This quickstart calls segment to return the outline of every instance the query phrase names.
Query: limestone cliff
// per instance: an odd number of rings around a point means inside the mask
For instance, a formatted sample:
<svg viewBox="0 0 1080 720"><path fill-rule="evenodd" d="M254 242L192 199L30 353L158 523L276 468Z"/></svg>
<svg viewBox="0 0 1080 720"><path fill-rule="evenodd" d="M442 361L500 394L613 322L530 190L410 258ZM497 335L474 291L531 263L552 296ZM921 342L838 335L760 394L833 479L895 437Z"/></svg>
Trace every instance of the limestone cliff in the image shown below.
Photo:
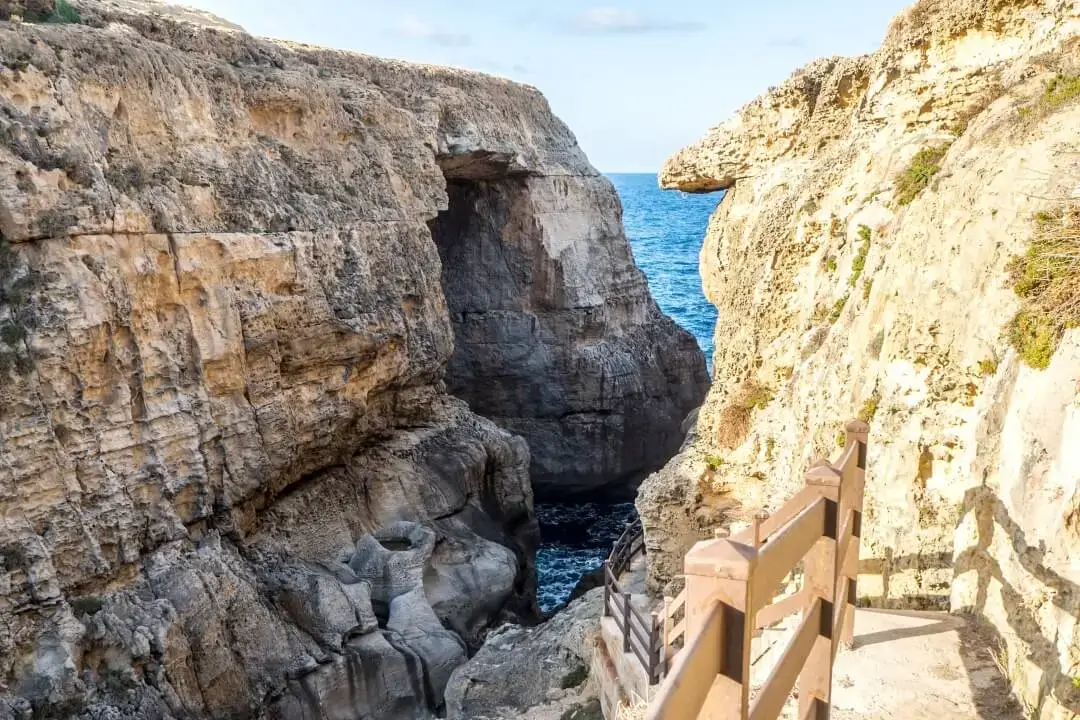
<svg viewBox="0 0 1080 720"><path fill-rule="evenodd" d="M502 619L535 617L531 472L543 486L579 490L630 485L676 450L679 423L705 390L704 361L690 338L659 313L629 253L613 188L594 170L537 90L477 74L257 39L200 13L127 0L74 2L78 23L0 23L0 702L0 716L119 717L429 717L440 708L449 673L479 647L488 627ZM660 419L646 443L640 418Z"/></svg>
<svg viewBox="0 0 1080 720"><path fill-rule="evenodd" d="M758 508L774 509L798 487L810 461L837 453L836 437L846 419L859 415L871 423L868 489L859 591L863 601L878 605L949 608L981 614L1000 633L1003 659L1032 718L1074 718L1080 711L1080 564L1080 341L1075 314L1044 318L1028 312L1034 286L1066 288L1060 306L1076 308L1077 208L1080 201L1080 5L1072 0L922 0L896 18L876 54L815 61L668 160L662 175L664 186L699 191L727 190L708 230L700 261L704 287L719 311L714 385L684 452L643 486L638 502L646 528L654 589L675 576L688 545L717 526L747 520ZM1048 224L1054 227L1057 255L1040 260L1032 255Z"/></svg>

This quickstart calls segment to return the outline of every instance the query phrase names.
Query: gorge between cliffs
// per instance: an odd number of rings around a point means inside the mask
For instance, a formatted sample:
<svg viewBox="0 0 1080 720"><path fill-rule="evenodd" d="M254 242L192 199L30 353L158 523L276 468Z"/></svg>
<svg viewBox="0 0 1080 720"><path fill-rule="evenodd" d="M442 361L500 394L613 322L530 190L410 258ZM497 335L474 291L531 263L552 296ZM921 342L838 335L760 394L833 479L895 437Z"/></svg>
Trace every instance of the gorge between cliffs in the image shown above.
<svg viewBox="0 0 1080 720"><path fill-rule="evenodd" d="M144 0L0 0L0 720L432 720L598 720L650 695L620 685L632 631L604 636L605 592L580 585L571 604L537 600L540 523L561 523L579 536L612 532L636 512L643 547L621 600L660 632L659 612L685 588L686 554L704 539L717 548L806 488L806 472L870 427L857 461L867 477L850 562L849 604L878 611L941 611L976 631L982 665L922 668L971 682L946 720L1080 719L1080 49L1080 0L917 0L893 19L873 53L815 60L743 107L667 160L657 180L672 198L703 198L710 214L693 270L708 301L709 364L694 337L661 311L627 239L623 204L537 88L482 74L259 38L211 14ZM549 507L603 505L607 523L545 515ZM803 616L805 649L833 631ZM976 686L1001 681L991 709ZM899 656L888 667L922 667Z"/></svg>
<svg viewBox="0 0 1080 720"><path fill-rule="evenodd" d="M626 242L618 197L535 89L475 73L415 65L255 38L207 15L146 3L78 2L79 23L0 23L0 225L5 293L20 334L5 334L0 406L0 717L163 718L426 718L444 714L450 674L481 647L490 627L509 621L536 623L536 498L624 500L680 448L686 416L701 403L707 384L704 356L692 337L659 311Z"/></svg>

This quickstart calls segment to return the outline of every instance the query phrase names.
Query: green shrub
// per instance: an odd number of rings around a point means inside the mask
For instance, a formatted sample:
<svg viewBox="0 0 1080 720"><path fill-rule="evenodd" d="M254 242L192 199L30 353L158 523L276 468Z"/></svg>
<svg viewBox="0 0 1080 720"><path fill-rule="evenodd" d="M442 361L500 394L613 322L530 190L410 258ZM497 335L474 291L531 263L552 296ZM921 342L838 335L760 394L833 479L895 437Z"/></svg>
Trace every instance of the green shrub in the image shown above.
<svg viewBox="0 0 1080 720"><path fill-rule="evenodd" d="M876 414L880 400L880 396L875 392L865 402L857 417L864 422L868 423L873 419Z"/></svg>
<svg viewBox="0 0 1080 720"><path fill-rule="evenodd" d="M34 23L65 24L76 24L81 22L81 17L77 11L65 0L56 0L54 7L52 12L46 14L29 12L24 14L24 21Z"/></svg>
<svg viewBox="0 0 1080 720"><path fill-rule="evenodd" d="M978 364L979 374L984 377L996 374L998 367L998 360L991 358L980 360Z"/></svg>
<svg viewBox="0 0 1080 720"><path fill-rule="evenodd" d="M1009 339L1023 360L1030 366L1037 369L1047 369L1064 331L1054 324L1049 316L1037 315L1022 311L1013 320L1009 328Z"/></svg>
<svg viewBox="0 0 1080 720"><path fill-rule="evenodd" d="M766 449L765 456L767 461L772 461L774 458L774 454L776 443L775 439L773 437L769 437L766 441Z"/></svg>
<svg viewBox="0 0 1080 720"><path fill-rule="evenodd" d="M900 173L895 180L895 189L897 202L902 206L910 204L924 189L928 187L931 181L941 170L941 163L948 149L948 145L940 145L920 150L914 157L906 170Z"/></svg>
<svg viewBox="0 0 1080 720"><path fill-rule="evenodd" d="M1041 99L1052 108L1056 108L1073 99L1080 97L1080 74L1065 74L1059 73L1048 82Z"/></svg>
<svg viewBox="0 0 1080 720"><path fill-rule="evenodd" d="M864 300L868 300L871 294L873 283L872 279L868 279L864 281L863 288L863 296Z"/></svg>
<svg viewBox="0 0 1080 720"><path fill-rule="evenodd" d="M846 445L846 432L842 430L837 433L836 439L836 443L839 448L844 448Z"/></svg>
<svg viewBox="0 0 1080 720"><path fill-rule="evenodd" d="M724 460L722 457L715 455L707 455L705 459L707 465L710 470L716 470L720 468L724 464Z"/></svg>
<svg viewBox="0 0 1080 720"><path fill-rule="evenodd" d="M837 262L835 257L829 256L826 260L825 267L827 271L831 273L836 271L838 266Z"/></svg>
<svg viewBox="0 0 1080 720"><path fill-rule="evenodd" d="M1038 369L1046 369L1066 329L1080 326L1080 207L1074 206L1035 215L1034 233L1028 249L1024 255L1013 259L1008 268L1013 289L1021 299L1021 309L1008 328L1010 342L1027 364Z"/></svg>
<svg viewBox="0 0 1080 720"><path fill-rule="evenodd" d="M581 685L587 680L589 672L588 667L582 664L576 667L563 677L561 683L561 689L575 688Z"/></svg>

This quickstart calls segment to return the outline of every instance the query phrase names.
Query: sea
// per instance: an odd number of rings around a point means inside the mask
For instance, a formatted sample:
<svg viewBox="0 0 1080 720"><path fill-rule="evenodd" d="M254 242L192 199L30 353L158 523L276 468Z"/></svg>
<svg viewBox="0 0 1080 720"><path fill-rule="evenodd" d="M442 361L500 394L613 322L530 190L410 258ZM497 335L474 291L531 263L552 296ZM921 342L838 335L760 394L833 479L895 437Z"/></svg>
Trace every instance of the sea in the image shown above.
<svg viewBox="0 0 1080 720"><path fill-rule="evenodd" d="M699 255L709 218L722 196L718 194L694 195L673 191L660 191L656 174L608 174L623 203L625 228L637 263L646 276L652 293L660 308L697 339L711 368L716 310L703 296L698 269ZM535 506L542 537L537 557L538 599L542 610L549 611L565 603L581 576L598 568L625 526L636 515L632 502L613 505L544 503Z"/></svg>

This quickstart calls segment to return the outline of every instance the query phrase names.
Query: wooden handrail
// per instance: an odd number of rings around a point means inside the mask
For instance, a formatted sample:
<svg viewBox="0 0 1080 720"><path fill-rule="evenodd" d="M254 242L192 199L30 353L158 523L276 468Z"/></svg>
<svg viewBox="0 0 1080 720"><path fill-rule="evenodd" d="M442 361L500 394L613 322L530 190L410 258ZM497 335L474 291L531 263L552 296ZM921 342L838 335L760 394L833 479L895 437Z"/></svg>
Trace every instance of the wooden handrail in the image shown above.
<svg viewBox="0 0 1080 720"><path fill-rule="evenodd" d="M684 616L680 630L685 630L687 640L650 707L649 720L694 720L708 702L707 715L711 720L777 720L797 682L799 684L799 718L827 717L831 694L832 666L839 647L851 641L869 426L857 420L846 425L845 447L837 463L816 462L805 475L806 486L770 517L756 517L753 527L734 536L698 543L686 557L686 589L680 598ZM803 614L798 628L751 705L749 689L750 641L760 628L769 627L798 612ZM670 664L676 602L667 597L663 614L665 664ZM801 589L775 602L768 601L801 561L803 565Z"/></svg>
<svg viewBox="0 0 1080 720"><path fill-rule="evenodd" d="M721 603L714 603L702 627L689 646L678 658L661 688L657 699L650 708L649 719L666 718L688 720L697 716L698 711L703 705L721 669L721 655L717 651L722 645L723 608Z"/></svg>
<svg viewBox="0 0 1080 720"><path fill-rule="evenodd" d="M823 611L821 599L816 599L785 651L781 659L773 669L754 702L749 714L750 720L775 720L781 712L788 696L794 687L797 679L819 635Z"/></svg>
<svg viewBox="0 0 1080 720"><path fill-rule="evenodd" d="M781 582L824 534L826 517L827 501L824 497L818 497L807 506L787 525L760 549L752 591L753 596L759 598L771 597Z"/></svg>
<svg viewBox="0 0 1080 720"><path fill-rule="evenodd" d="M808 604L808 593L804 590L800 590L758 611L756 615L756 628L760 629L772 626L791 615L804 609Z"/></svg>

